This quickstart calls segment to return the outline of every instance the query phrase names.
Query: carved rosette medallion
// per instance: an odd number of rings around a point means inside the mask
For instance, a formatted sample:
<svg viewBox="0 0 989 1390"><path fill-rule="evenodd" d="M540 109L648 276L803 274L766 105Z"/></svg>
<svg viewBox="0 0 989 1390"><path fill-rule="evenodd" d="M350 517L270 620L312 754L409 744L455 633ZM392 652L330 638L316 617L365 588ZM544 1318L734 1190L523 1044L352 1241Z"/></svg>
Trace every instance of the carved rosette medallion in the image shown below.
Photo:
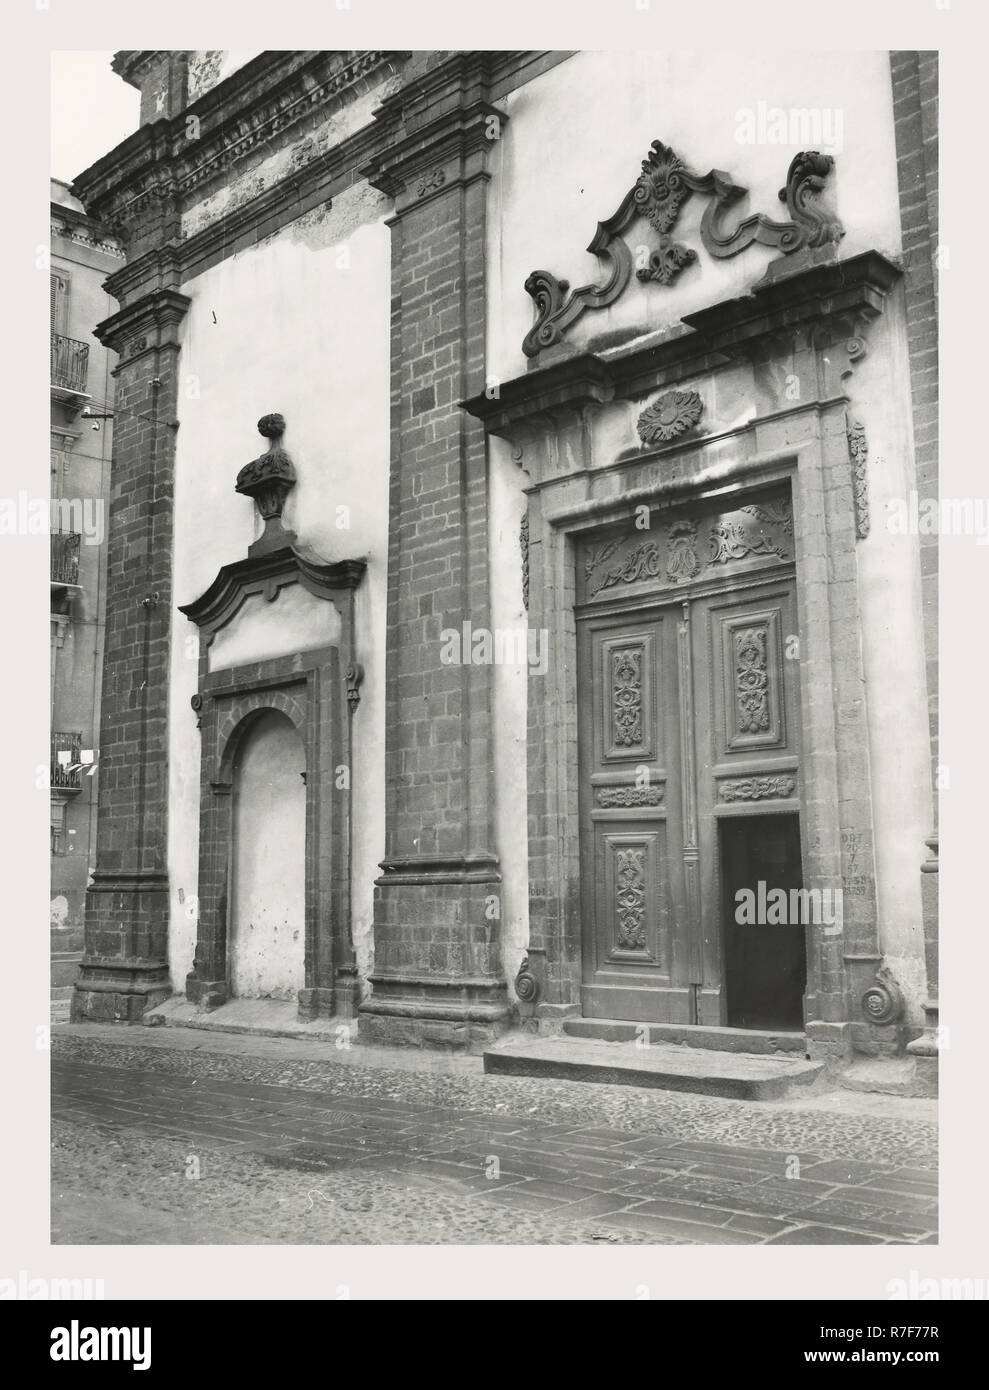
<svg viewBox="0 0 989 1390"><path fill-rule="evenodd" d="M645 850L641 848L617 849L615 867L615 886L617 933L617 947L626 950L644 950L646 946L645 899Z"/></svg>
<svg viewBox="0 0 989 1390"><path fill-rule="evenodd" d="M766 628L750 628L736 631L733 635L735 666L735 687L738 728L740 733L762 733L770 728L768 660Z"/></svg>
<svg viewBox="0 0 989 1390"><path fill-rule="evenodd" d="M637 430L642 443L647 446L675 439L697 424L702 414L703 404L697 391L676 391L665 394L642 412L637 421Z"/></svg>
<svg viewBox="0 0 989 1390"><path fill-rule="evenodd" d="M615 747L642 744L642 648L616 649L612 654L613 738Z"/></svg>

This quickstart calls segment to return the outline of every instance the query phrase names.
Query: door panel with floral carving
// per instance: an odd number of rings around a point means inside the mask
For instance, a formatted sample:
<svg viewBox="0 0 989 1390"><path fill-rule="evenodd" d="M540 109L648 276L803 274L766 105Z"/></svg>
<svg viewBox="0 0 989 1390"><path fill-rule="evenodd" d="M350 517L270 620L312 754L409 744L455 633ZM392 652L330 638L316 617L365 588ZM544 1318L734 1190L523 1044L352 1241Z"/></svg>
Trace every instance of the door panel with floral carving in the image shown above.
<svg viewBox="0 0 989 1390"><path fill-rule="evenodd" d="M581 702L582 796L582 863L589 865L584 960L585 1014L610 1017L653 1017L657 993L668 994L683 969L670 928L682 909L681 886L677 878L679 855L679 748L676 713L676 629L671 614L643 620L589 622L581 627L581 686L592 698Z"/></svg>
<svg viewBox="0 0 989 1390"><path fill-rule="evenodd" d="M799 812L799 654L789 499L776 494L727 510L672 514L650 532L593 539L584 545L578 561L578 684L582 909L582 1007L585 1015L647 1022L726 1023L725 987L726 933L718 824L725 817Z"/></svg>

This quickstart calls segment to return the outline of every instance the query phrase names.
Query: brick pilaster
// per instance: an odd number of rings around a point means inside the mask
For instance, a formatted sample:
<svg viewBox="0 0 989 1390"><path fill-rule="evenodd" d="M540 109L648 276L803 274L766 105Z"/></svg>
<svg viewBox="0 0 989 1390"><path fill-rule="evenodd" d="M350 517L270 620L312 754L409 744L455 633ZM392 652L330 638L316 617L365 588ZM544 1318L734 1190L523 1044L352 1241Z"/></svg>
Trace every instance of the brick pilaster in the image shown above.
<svg viewBox="0 0 989 1390"><path fill-rule="evenodd" d="M168 976L167 785L167 712L171 593L173 473L179 325L190 300L175 290L151 289L96 328L99 340L121 355L116 376L113 455L107 537L107 600L100 743L96 866L87 897L85 948L72 1006L72 1019L137 1021L145 1009L171 993Z"/></svg>
<svg viewBox="0 0 989 1390"><path fill-rule="evenodd" d="M937 139L938 59L936 52L894 51L890 55L903 253L916 490L921 499L938 496L938 338L937 315L938 285L938 152ZM926 662L933 797L931 838L926 842L930 854L921 866L927 988L925 1037L910 1046L912 1051L923 1053L935 1050L934 1033L938 1019L938 832L937 828L938 702L938 534L919 535L923 632Z"/></svg>
<svg viewBox="0 0 989 1390"><path fill-rule="evenodd" d="M361 1035L376 1040L468 1046L504 1026L509 1012L501 959L500 874L494 848L490 665L444 664L443 629L489 627L486 449L483 427L457 407L484 373L486 163L507 119L487 102L488 54L462 53L428 65L377 111L387 145L364 172L370 183L395 198L392 226L392 397L387 676L386 851L375 901L373 994L361 1007Z"/></svg>

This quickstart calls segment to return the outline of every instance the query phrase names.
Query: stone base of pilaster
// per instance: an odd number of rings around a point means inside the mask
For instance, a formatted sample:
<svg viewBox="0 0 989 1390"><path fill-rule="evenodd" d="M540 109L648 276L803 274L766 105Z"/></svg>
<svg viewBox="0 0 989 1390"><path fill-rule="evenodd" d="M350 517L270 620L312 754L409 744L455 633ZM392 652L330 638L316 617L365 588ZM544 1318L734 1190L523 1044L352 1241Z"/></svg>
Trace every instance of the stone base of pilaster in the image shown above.
<svg viewBox="0 0 989 1390"><path fill-rule="evenodd" d="M106 960L95 957L85 957L81 961L72 999L70 1015L71 1022L118 1022L130 1024L140 1023L145 1010L155 1008L171 996L172 990L167 963L162 962Z"/></svg>
<svg viewBox="0 0 989 1390"><path fill-rule="evenodd" d="M371 977L374 993L360 1005L358 1013L358 1035L361 1043L458 1049L474 1051L482 1050L514 1025L514 1011L509 1002L506 982L485 979L444 981L378 974Z"/></svg>
<svg viewBox="0 0 989 1390"><path fill-rule="evenodd" d="M226 1004L229 999L229 988L225 979L217 980L204 980L193 973L187 976L185 992L189 1002L206 1011L216 1010Z"/></svg>
<svg viewBox="0 0 989 1390"><path fill-rule="evenodd" d="M816 1020L806 1022L807 1054L811 1060L819 1061L838 1066L843 1065L849 1061L853 1054L853 1043L850 1023L842 1022Z"/></svg>
<svg viewBox="0 0 989 1390"><path fill-rule="evenodd" d="M376 882L374 939L375 971L370 977L373 993L358 1008L359 1038L363 1042L480 1050L513 1025L516 1015L502 971L500 939L500 876L496 857L483 851L461 856L418 855L394 857L382 862L383 875Z"/></svg>
<svg viewBox="0 0 989 1390"><path fill-rule="evenodd" d="M301 1022L310 1022L320 1019L335 1019L348 1022L356 1017L359 1000L359 985L356 967L345 966L338 969L336 986L305 988L298 992L298 1017Z"/></svg>

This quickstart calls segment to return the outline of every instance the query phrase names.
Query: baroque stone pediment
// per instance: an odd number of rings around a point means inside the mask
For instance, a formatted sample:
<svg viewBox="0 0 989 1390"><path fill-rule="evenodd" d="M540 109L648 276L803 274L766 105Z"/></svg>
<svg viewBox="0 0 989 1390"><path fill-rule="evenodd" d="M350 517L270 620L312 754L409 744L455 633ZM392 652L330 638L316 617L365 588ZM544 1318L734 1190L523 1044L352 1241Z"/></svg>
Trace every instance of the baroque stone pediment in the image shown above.
<svg viewBox="0 0 989 1390"><path fill-rule="evenodd" d="M602 261L608 274L599 285L588 284L569 293L569 282L541 269L531 273L524 285L536 306L536 321L523 342L523 352L530 357L559 343L568 329L585 311L607 307L618 299L634 276L641 282L669 286L685 268L697 260L696 250L675 241L672 234L683 204L695 193L708 197L699 232L707 254L719 259L736 255L754 243L776 248L784 257L802 249L819 250L835 246L845 232L838 218L818 200L835 162L831 156L815 151L801 152L792 159L780 197L789 214L789 220L777 222L760 213L750 214L728 230L726 217L747 194L747 189L734 183L726 172L714 168L702 176L693 173L672 149L656 139L642 164L640 176L611 217L599 224L587 250ZM647 219L658 239L645 264L637 264L623 235L638 217Z"/></svg>
<svg viewBox="0 0 989 1390"><path fill-rule="evenodd" d="M352 559L332 562L303 547L286 546L281 549L222 566L213 581L200 597L188 604L179 606L179 610L200 628L210 633L217 631L231 620L250 596L261 595L272 602L276 600L280 589L297 582L316 597L336 601L343 595L357 588L366 569L366 560Z"/></svg>

